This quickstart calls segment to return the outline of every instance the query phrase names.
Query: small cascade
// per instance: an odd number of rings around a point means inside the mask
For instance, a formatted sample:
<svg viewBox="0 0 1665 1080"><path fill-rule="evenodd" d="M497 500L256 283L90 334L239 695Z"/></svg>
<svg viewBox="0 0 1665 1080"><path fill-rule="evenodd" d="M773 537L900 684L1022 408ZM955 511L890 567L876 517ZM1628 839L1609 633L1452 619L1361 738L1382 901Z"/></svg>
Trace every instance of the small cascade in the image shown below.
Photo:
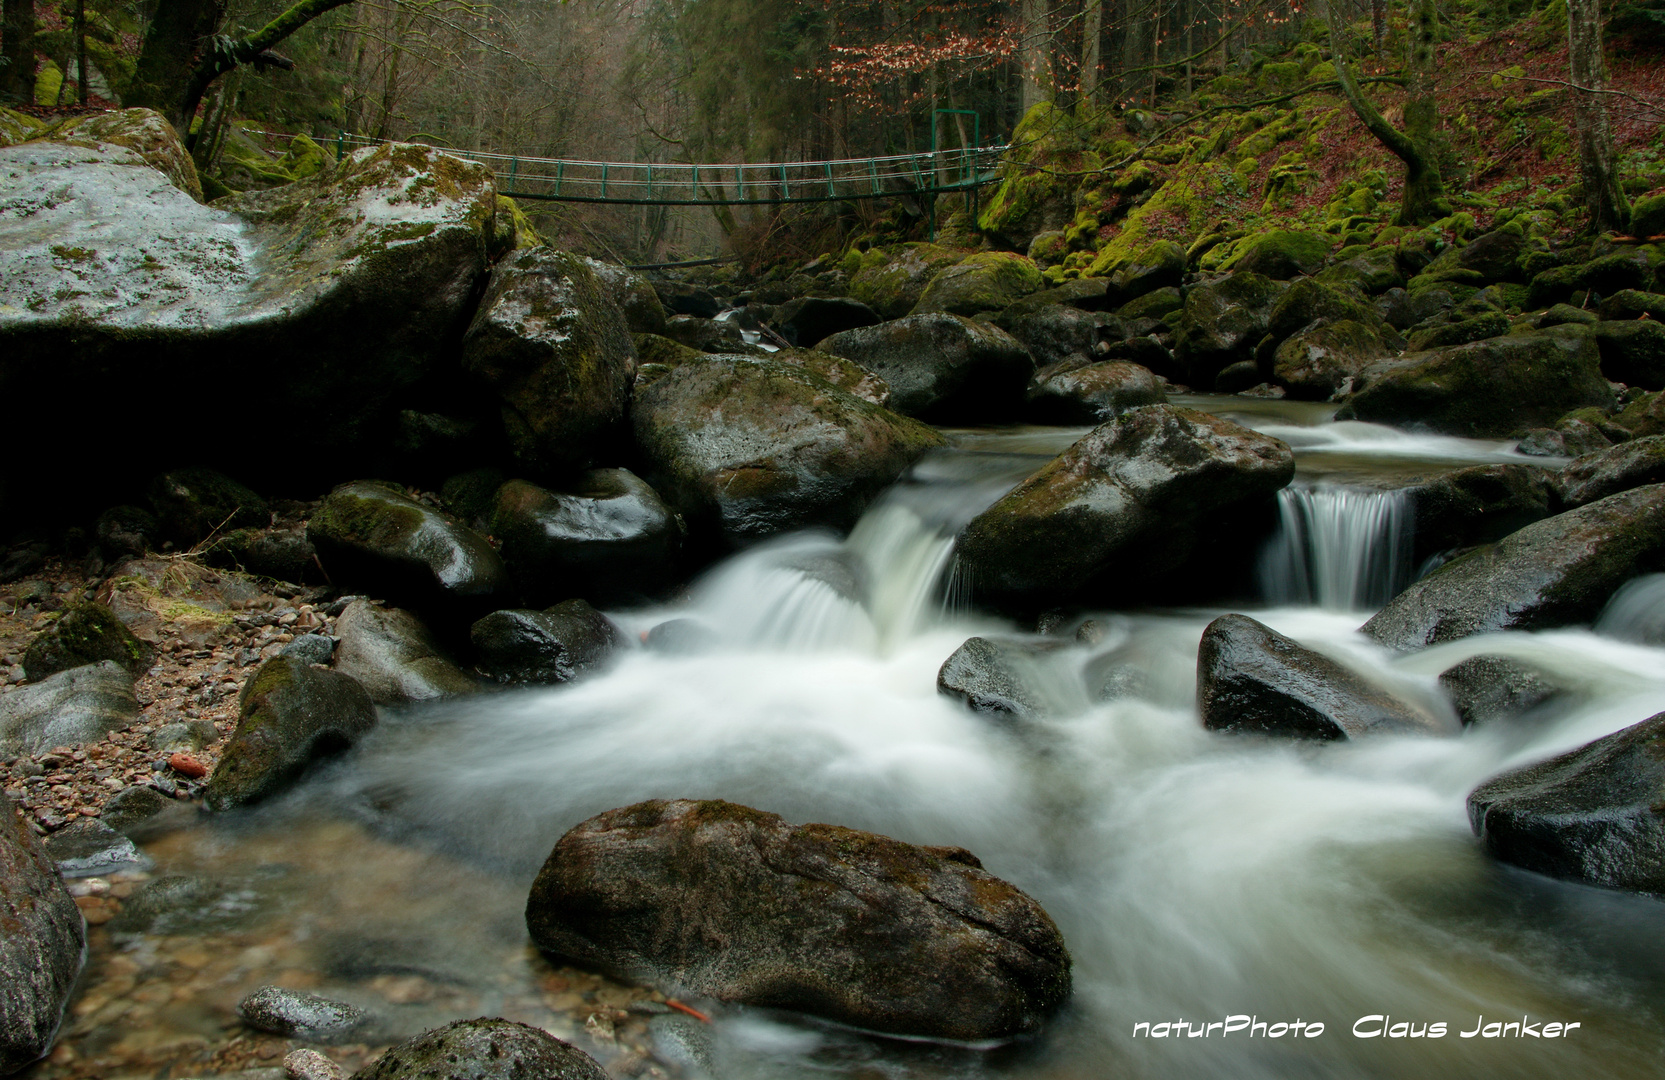
<svg viewBox="0 0 1665 1080"><path fill-rule="evenodd" d="M1288 487L1279 493L1281 526L1262 556L1259 573L1263 596L1274 605L1314 605L1333 610L1375 610L1409 583L1414 521L1411 502L1403 490L1378 490L1322 485L1311 487Z"/></svg>

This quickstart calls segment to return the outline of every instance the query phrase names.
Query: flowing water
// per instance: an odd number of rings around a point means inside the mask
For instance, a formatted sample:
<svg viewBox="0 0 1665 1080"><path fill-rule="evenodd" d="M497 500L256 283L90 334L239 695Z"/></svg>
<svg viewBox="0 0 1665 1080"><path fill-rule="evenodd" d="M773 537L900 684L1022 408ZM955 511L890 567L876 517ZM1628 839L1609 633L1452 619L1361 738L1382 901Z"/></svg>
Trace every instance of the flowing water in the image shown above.
<svg viewBox="0 0 1665 1080"><path fill-rule="evenodd" d="M714 1073L725 1078L928 1077L1098 1078L1657 1077L1665 1074L1665 902L1547 880L1494 863L1479 850L1464 815L1467 792L1499 771L1571 748L1665 710L1663 579L1639 580L1591 631L1488 635L1404 656L1386 655L1355 632L1398 568L1379 546L1400 544L1391 503L1337 485L1341 473L1387 475L1513 458L1506 447L1328 423L1321 409L1258 406L1241 417L1297 446L1303 487L1286 501L1286 553L1303 557L1307 583L1255 617L1436 709L1440 671L1481 652L1522 658L1565 690L1529 716L1441 740L1402 738L1326 746L1223 737L1202 730L1193 704L1196 641L1215 610L1090 613L1103 635L1046 654L1049 715L1016 732L937 694L936 669L969 635L1027 632L965 606L954 585L952 535L962 523L1082 432L1051 429L954 433L956 449L927 458L870 510L850 536L787 536L718 565L677 606L612 613L632 639L670 617L700 624L678 654L632 648L606 673L568 686L479 696L393 713L353 752L279 803L154 846L161 869L239 874L265 895L284 937L227 972L205 998L286 973L291 984L342 987L415 1027L537 998L539 976L519 919L527 885L558 836L589 815L651 797L723 797L804 821L836 822L923 844L959 844L1042 902L1074 954L1074 1000L1039 1039L989 1050L881 1040L776 1013L726 1008L712 1026ZM1463 1036L1490 1021L1577 1023L1567 1038ZM461 994L390 1005L376 989L412 973Z"/></svg>

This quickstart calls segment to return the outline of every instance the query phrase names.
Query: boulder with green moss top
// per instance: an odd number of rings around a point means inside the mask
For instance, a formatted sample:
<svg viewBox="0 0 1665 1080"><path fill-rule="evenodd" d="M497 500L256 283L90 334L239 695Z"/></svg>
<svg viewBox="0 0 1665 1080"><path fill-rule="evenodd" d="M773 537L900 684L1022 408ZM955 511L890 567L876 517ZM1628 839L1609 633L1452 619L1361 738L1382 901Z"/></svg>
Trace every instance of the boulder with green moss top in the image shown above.
<svg viewBox="0 0 1665 1080"><path fill-rule="evenodd" d="M1599 306L1599 316L1591 312L1584 312L1591 317L1589 321L1651 318L1665 318L1665 294L1635 290L1622 290L1604 298Z"/></svg>
<svg viewBox="0 0 1665 1080"><path fill-rule="evenodd" d="M1267 333L1274 343L1321 321L1330 323L1349 321L1388 332L1377 310L1361 295L1346 286L1331 286L1310 277L1293 283L1280 295L1267 317Z"/></svg>
<svg viewBox="0 0 1665 1080"><path fill-rule="evenodd" d="M587 257L580 256L602 287L622 313L631 334L648 334L663 335L668 317L656 291L646 277L623 266Z"/></svg>
<svg viewBox="0 0 1665 1080"><path fill-rule="evenodd" d="M1158 290L1177 287L1183 283L1187 268L1186 250L1174 241L1162 240L1142 247L1114 268L1109 275L1111 292L1118 304L1132 301Z"/></svg>
<svg viewBox="0 0 1665 1080"><path fill-rule="evenodd" d="M1492 312L1429 327L1411 333L1406 346L1409 351L1416 352L1453 347L1500 336L1509 333L1511 326L1508 316L1500 312Z"/></svg>
<svg viewBox="0 0 1665 1080"><path fill-rule="evenodd" d="M36 136L42 127L41 122L25 113L12 109L0 107L0 148L25 141Z"/></svg>
<svg viewBox="0 0 1665 1080"><path fill-rule="evenodd" d="M1003 309L1046 286L1046 282L1032 261L1025 257L1005 252L984 252L971 256L938 272L929 282L910 314L945 313L966 316Z"/></svg>
<svg viewBox="0 0 1665 1080"><path fill-rule="evenodd" d="M1568 507L1577 507L1635 487L1665 482L1665 435L1653 435L1636 439L1580 456L1563 468L1553 479L1554 488L1562 504Z"/></svg>
<svg viewBox="0 0 1665 1080"><path fill-rule="evenodd" d="M1320 233L1300 231L1276 230L1257 236L1239 244L1230 268L1238 272L1256 273L1272 279L1283 280L1318 273L1335 244L1331 238Z"/></svg>
<svg viewBox="0 0 1665 1080"><path fill-rule="evenodd" d="M1337 393L1348 391L1371 365L1396 354L1403 343L1391 329L1380 322L1370 323L1342 319L1333 322L1322 320L1289 336L1279 343L1272 357L1272 381L1286 389L1291 397L1302 400L1326 400Z"/></svg>
<svg viewBox="0 0 1665 1080"><path fill-rule="evenodd" d="M638 392L632 410L637 449L648 468L646 478L705 540L740 546L785 531L816 526L849 527L871 499L927 450L942 444L942 437L928 427L849 393L803 368L765 358L712 355L688 361Z"/></svg>
<svg viewBox="0 0 1665 1080"><path fill-rule="evenodd" d="M135 637L108 606L90 601L77 601L66 607L55 621L31 640L22 657L22 666L28 679L35 681L61 671L107 660L116 663L136 677L148 669L155 655L151 646Z"/></svg>
<svg viewBox="0 0 1665 1080"><path fill-rule="evenodd" d="M1215 282L1195 286L1187 293L1175 342L1175 356L1186 369L1191 386L1212 387L1216 375L1228 365L1250 358L1255 348L1267 332L1271 312L1287 287L1257 273L1237 273Z"/></svg>
<svg viewBox="0 0 1665 1080"><path fill-rule="evenodd" d="M1404 286L1406 279L1398 264L1395 248L1384 246L1369 249L1324 269L1316 275L1319 281L1330 285L1350 287L1365 295L1373 296Z"/></svg>
<svg viewBox="0 0 1665 1080"><path fill-rule="evenodd" d="M1599 322L1593 325L1595 340L1600 351L1602 371L1609 379L1650 390L1665 389L1665 325L1650 318Z"/></svg>
<svg viewBox="0 0 1665 1080"><path fill-rule="evenodd" d="M1183 294L1177 286L1166 286L1149 292L1118 307L1115 312L1116 317L1126 322L1142 319L1163 319L1174 312L1182 310L1184 305Z"/></svg>
<svg viewBox="0 0 1665 1080"><path fill-rule="evenodd" d="M935 420L962 421L1013 418L1020 406L1022 390L1034 370L1034 362L1022 344L1013 336L993 325L950 314L931 312L832 335L821 343L822 350L848 359L883 378L891 390L890 406L905 414Z"/></svg>
<svg viewBox="0 0 1665 1080"><path fill-rule="evenodd" d="M1039 423L1069 425L1086 424L1097 425L1128 409L1139 406L1166 403L1167 397L1162 381L1147 368L1125 361L1083 362L1084 357L1048 365L1038 370L1025 392L1026 419Z"/></svg>
<svg viewBox="0 0 1665 1080"><path fill-rule="evenodd" d="M1633 204L1631 210L1631 227L1633 234L1638 237L1650 239L1665 234L1665 195L1655 195L1637 199Z"/></svg>
<svg viewBox="0 0 1665 1080"><path fill-rule="evenodd" d="M1076 278L1029 295L1006 308L1000 315L1006 320L1037 312L1056 305L1064 305L1088 311L1104 311L1114 306L1114 298L1108 295L1109 282L1101 278Z"/></svg>
<svg viewBox="0 0 1665 1080"><path fill-rule="evenodd" d="M1166 404L1135 408L1098 427L970 522L959 536L959 563L977 595L1011 603L1039 603L1088 593L1113 599L1131 597L1183 564L1203 540L1204 522L1213 530L1245 503L1266 502L1293 478L1294 460L1289 447L1280 441L1206 414Z"/></svg>
<svg viewBox="0 0 1665 1080"><path fill-rule="evenodd" d="M55 864L29 826L21 810L9 797L0 799L0 925L5 931L0 937L0 999L0 1075L10 1075L28 1067L50 1052L65 1017L65 1007L85 961L86 925Z"/></svg>
<svg viewBox="0 0 1665 1080"><path fill-rule="evenodd" d="M540 604L579 595L599 603L651 595L670 581L680 547L682 524L651 487L626 469L602 469L584 473L576 483L556 493L522 480L510 481L497 490L490 520L491 533L501 541L502 554L523 595Z"/></svg>
<svg viewBox="0 0 1665 1080"><path fill-rule="evenodd" d="M1455 271L1465 271L1475 275L1474 282L1517 281L1519 260L1527 251L1528 240L1524 228L1517 221L1511 221L1492 231L1476 237L1467 244L1450 248L1440 254L1424 269L1423 274L1436 276Z"/></svg>
<svg viewBox="0 0 1665 1080"><path fill-rule="evenodd" d="M133 151L148 165L165 175L174 186L201 202L202 189L195 165L174 128L160 114L148 109L134 108L70 119L37 132L34 137L46 137L53 141L89 147L104 145L121 146Z"/></svg>
<svg viewBox="0 0 1665 1080"><path fill-rule="evenodd" d="M189 548L217 531L268 527L271 517L270 507L260 495L217 470L200 466L173 470L154 477L149 486L149 498L165 537L182 548Z"/></svg>
<svg viewBox="0 0 1665 1080"><path fill-rule="evenodd" d="M1005 1038L1035 1031L1066 1002L1071 990L1071 962L1062 937L1042 907L1016 887L985 872L974 855L958 848L922 847L830 824L790 825L778 816L723 801L651 801L606 812L573 828L556 844L531 887L525 914L532 941L545 952L666 990L802 1012L861 1028L898 1035L967 1041Z"/></svg>
<svg viewBox="0 0 1665 1080"><path fill-rule="evenodd" d="M1585 406L1612 407L1613 391L1600 371L1600 355L1592 336L1556 330L1500 337L1431 352L1411 354L1367 372L1367 385L1349 399L1344 415L1373 422L1420 426L1432 431L1478 438L1500 438L1552 424L1569 410Z"/></svg>
<svg viewBox="0 0 1665 1080"><path fill-rule="evenodd" d="M133 675L109 659L60 671L0 697L0 751L37 755L55 747L97 742L111 733L125 728L137 719L139 706L134 693Z"/></svg>
<svg viewBox="0 0 1665 1080"><path fill-rule="evenodd" d="M856 397L882 407L889 408L891 391L888 382L876 373L849 359L816 349L782 348L770 354L770 359L799 368Z"/></svg>
<svg viewBox="0 0 1665 1080"><path fill-rule="evenodd" d="M585 258L555 249L541 248L516 252L493 269L488 289L463 340L463 367L495 392L501 403L504 425L518 460L537 473L558 473L589 464L621 430L638 359L623 312Z"/></svg>
<svg viewBox="0 0 1665 1080"><path fill-rule="evenodd" d="M289 787L314 761L347 750L376 725L376 707L357 681L339 672L321 669L280 656L264 663L244 685L239 700L240 718L205 786L204 801L211 810L226 811L265 799Z"/></svg>
<svg viewBox="0 0 1665 1080"><path fill-rule="evenodd" d="M1605 296L1625 290L1650 291L1658 285L1657 272L1660 261L1658 249L1651 246L1617 251L1579 264L1546 269L1532 277L1530 284L1530 303L1535 306L1570 300L1576 304L1582 304L1587 293Z"/></svg>
<svg viewBox="0 0 1665 1080"><path fill-rule="evenodd" d="M496 214L488 253L493 262L514 250L542 246L545 242L515 199L499 194L496 198Z"/></svg>
<svg viewBox="0 0 1665 1080"><path fill-rule="evenodd" d="M214 539L204 552L204 557L211 565L235 569L285 582L311 584L326 584L316 558L316 550L300 525L260 529L252 528L234 529Z"/></svg>
<svg viewBox="0 0 1665 1080"><path fill-rule="evenodd" d="M958 262L965 257L965 253L931 244L915 243L892 249L876 249L863 255L849 283L849 297L868 305L884 319L896 319L907 315L919 301L929 283L941 270Z"/></svg>
<svg viewBox="0 0 1665 1080"><path fill-rule="evenodd" d="M506 592L510 582L507 569L487 538L409 496L398 486L371 481L357 481L338 486L325 498L309 522L307 532L332 580L347 588L359 589L403 605L462 610L484 607Z"/></svg>
<svg viewBox="0 0 1665 1080"><path fill-rule="evenodd" d="M409 611L379 606L366 599L356 599L341 612L335 628L339 640L333 667L357 681L377 704L400 704L468 694L480 689L475 679L449 658L424 623Z"/></svg>
<svg viewBox="0 0 1665 1080"><path fill-rule="evenodd" d="M392 1046L366 1068L354 1074L356 1080L559 1080L609 1080L609 1074L589 1055L541 1029L503 1018L483 1018L455 1021Z"/></svg>
<svg viewBox="0 0 1665 1080"><path fill-rule="evenodd" d="M1665 483L1625 491L1531 524L1502 539L1442 565L1393 599L1361 628L1368 637L1393 649L1410 650L1478 634L1504 630L1538 630L1590 623L1622 584L1637 574L1665 568Z"/></svg>
<svg viewBox="0 0 1665 1080"><path fill-rule="evenodd" d="M1645 393L1625 405L1623 409L1611 417L1611 423L1633 438L1665 433L1665 393Z"/></svg>

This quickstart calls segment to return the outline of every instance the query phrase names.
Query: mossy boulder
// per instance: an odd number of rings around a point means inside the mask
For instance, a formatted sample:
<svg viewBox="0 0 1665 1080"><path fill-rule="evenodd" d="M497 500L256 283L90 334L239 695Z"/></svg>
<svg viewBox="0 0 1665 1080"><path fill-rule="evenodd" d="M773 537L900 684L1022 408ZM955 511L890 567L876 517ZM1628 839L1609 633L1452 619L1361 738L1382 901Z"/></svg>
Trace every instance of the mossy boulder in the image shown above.
<svg viewBox="0 0 1665 1080"><path fill-rule="evenodd" d="M486 677L505 684L562 684L594 671L607 663L623 644L622 633L603 615L581 598L559 603L544 610L508 609L491 613L474 623L469 634L479 669Z"/></svg>
<svg viewBox="0 0 1665 1080"><path fill-rule="evenodd" d="M1334 322L1324 320L1287 337L1277 346L1272 359L1271 381L1286 388L1291 397L1302 400L1326 400L1339 392L1347 392L1371 365L1397 353L1397 335L1383 324L1342 319Z"/></svg>
<svg viewBox="0 0 1665 1080"><path fill-rule="evenodd" d="M397 486L371 481L355 481L337 487L327 496L309 522L307 532L332 580L346 587L357 588L402 605L464 611L488 605L508 589L510 577L501 559L486 537L415 500Z"/></svg>
<svg viewBox="0 0 1665 1080"><path fill-rule="evenodd" d="M1172 240L1162 240L1142 247L1110 273L1111 291L1117 303L1126 303L1157 290L1180 286L1184 282L1187 266L1186 250Z"/></svg>
<svg viewBox="0 0 1665 1080"><path fill-rule="evenodd" d="M685 363L639 392L631 409L637 446L648 468L647 479L704 539L739 546L780 532L814 526L849 527L871 499L925 451L942 443L941 436L926 426L853 395L802 368L769 359L713 355Z"/></svg>
<svg viewBox="0 0 1665 1080"><path fill-rule="evenodd" d="M1600 371L1600 355L1593 337L1556 330L1494 338L1442 350L1407 355L1370 373L1368 385L1349 400L1346 414L1358 419L1389 424L1415 424L1439 432L1477 438L1509 437L1530 428L1549 426L1569 410L1585 406L1611 407L1613 392Z"/></svg>
<svg viewBox="0 0 1665 1080"><path fill-rule="evenodd" d="M1122 599L1182 565L1198 544L1200 523L1223 521L1234 506L1269 498L1293 478L1293 454L1283 442L1200 412L1167 404L1134 408L1095 429L971 521L959 535L959 562L976 595L1013 603L1037 603L1089 594ZM1137 566L1137 582L1127 572Z"/></svg>
<svg viewBox="0 0 1665 1080"><path fill-rule="evenodd" d="M1321 320L1328 322L1350 321L1367 326L1380 327L1383 321L1375 308L1359 294L1344 286L1331 286L1312 278L1305 278L1291 284L1279 297L1268 315L1266 332L1274 341L1278 341Z"/></svg>
<svg viewBox="0 0 1665 1080"><path fill-rule="evenodd" d="M1414 352L1446 348L1496 337L1509 333L1512 325L1508 316L1500 312L1491 312L1434 326L1414 332L1408 339L1407 348Z"/></svg>
<svg viewBox="0 0 1665 1080"><path fill-rule="evenodd" d="M1256 273L1275 280L1286 280L1319 272L1335 244L1331 238L1320 233L1303 231L1276 230L1258 236L1238 245L1236 256L1229 268L1239 272Z"/></svg>
<svg viewBox="0 0 1665 1080"><path fill-rule="evenodd" d="M1650 239L1665 234L1665 194L1636 199L1631 208L1631 231L1636 236Z"/></svg>
<svg viewBox="0 0 1665 1080"><path fill-rule="evenodd" d="M145 164L166 176L171 184L200 203L204 197L199 177L191 156L173 127L158 113L148 109L135 108L94 114L43 127L32 137L44 137L56 142L93 148L102 145L121 146L135 153Z"/></svg>
<svg viewBox="0 0 1665 1080"><path fill-rule="evenodd" d="M41 122L25 113L13 109L0 107L0 147L10 146L34 138L39 132L42 126Z"/></svg>
<svg viewBox="0 0 1665 1080"><path fill-rule="evenodd" d="M1181 311L1184 306L1183 292L1176 286L1166 286L1146 293L1121 305L1115 310L1116 317L1125 323L1143 319L1164 319L1175 312Z"/></svg>
<svg viewBox="0 0 1665 1080"><path fill-rule="evenodd" d="M1216 375L1226 366L1252 357L1254 348L1267 333L1271 312L1287 287L1257 273L1237 273L1212 283L1195 286L1187 294L1176 336L1175 356L1186 369L1190 385L1212 387Z"/></svg>
<svg viewBox="0 0 1665 1080"><path fill-rule="evenodd" d="M1380 644L1407 651L1476 634L1505 630L1539 630L1591 623L1620 585L1637 574L1665 568L1665 485L1657 484L1622 492L1527 526L1501 540L1446 563L1399 594L1365 624L1362 632Z"/></svg>
<svg viewBox="0 0 1665 1080"><path fill-rule="evenodd" d="M50 1051L65 1017L65 1007L85 961L86 924L54 863L11 798L0 799L0 928L0 988L0 1075L9 1075L27 1068Z"/></svg>
<svg viewBox="0 0 1665 1080"><path fill-rule="evenodd" d="M234 529L215 539L204 551L204 559L214 566L237 570L289 583L326 584L316 558L316 547L306 538L304 527L288 526L262 529L252 528Z"/></svg>
<svg viewBox="0 0 1665 1080"><path fill-rule="evenodd" d="M1451 280L1485 283L1516 280L1520 258L1528 250L1528 238L1522 224L1512 220L1492 231L1476 237L1468 243L1450 248L1438 255L1422 272L1436 277L1453 271L1473 273L1472 280L1454 276Z"/></svg>
<svg viewBox="0 0 1665 1080"><path fill-rule="evenodd" d="M1660 261L1656 249L1646 247L1622 250L1575 265L1553 267L1536 274L1530 281L1530 304L1537 306L1568 300L1581 305L1586 294L1608 295L1624 290L1649 291L1657 284L1656 269Z"/></svg>
<svg viewBox="0 0 1665 1080"><path fill-rule="evenodd" d="M497 490L490 520L491 533L500 540L502 555L522 594L540 604L577 596L604 603L650 595L670 582L681 544L682 524L651 487L626 469L588 471L566 489L556 493L523 480L509 481Z"/></svg>
<svg viewBox="0 0 1665 1080"><path fill-rule="evenodd" d="M1603 299L1599 307L1599 314L1585 311L1589 321L1606 320L1617 320L1665 317L1665 294L1636 290L1622 290Z"/></svg>
<svg viewBox="0 0 1665 1080"><path fill-rule="evenodd" d="M910 314L945 313L966 316L1003 309L1026 296L1046 287L1046 283L1033 261L1023 256L1005 252L985 252L971 256L938 272L929 282Z"/></svg>
<svg viewBox="0 0 1665 1080"><path fill-rule="evenodd" d="M1554 488L1562 505L1569 507L1581 506L1631 488L1665 482L1665 435L1650 435L1580 456L1563 468L1553 479Z"/></svg>
<svg viewBox="0 0 1665 1080"><path fill-rule="evenodd" d="M668 316L653 286L646 277L623 266L580 255L581 260L591 271L603 290L623 315L630 334L664 334ZM560 268L557 272L565 272L566 260L559 260L554 265ZM540 272L550 263L537 263L539 269L532 272Z"/></svg>
<svg viewBox="0 0 1665 1080"><path fill-rule="evenodd" d="M1550 474L1540 467L1512 463L1473 466L1456 470L1408 488L1415 528L1411 558L1416 565L1438 553L1495 542L1528 525L1550 516L1557 509Z"/></svg>
<svg viewBox="0 0 1665 1080"><path fill-rule="evenodd" d="M189 548L218 531L246 528L263 528L271 524L271 512L267 501L251 489L214 469L199 466L173 470L155 477L148 486L149 499L165 537L182 548Z"/></svg>
<svg viewBox="0 0 1665 1080"><path fill-rule="evenodd" d="M1071 357L1086 358L1093 354L1098 341L1101 316L1063 304L1052 304L1015 315L1009 313L1021 310L1023 305L1015 305L992 320L994 324L1006 331L1027 350L1037 366L1043 367L1063 361Z"/></svg>
<svg viewBox="0 0 1665 1080"><path fill-rule="evenodd" d="M455 1021L395 1045L354 1076L358 1080L570 1080L610 1080L608 1073L589 1055L541 1029L503 1018L483 1018Z"/></svg>
<svg viewBox="0 0 1665 1080"><path fill-rule="evenodd" d="M1097 425L1130 408L1167 402L1167 396L1162 381L1147 368L1125 361L1084 362L1079 358L1044 367L1037 372L1025 392L1026 419L1038 423L1067 425L1086 424Z"/></svg>
<svg viewBox="0 0 1665 1080"><path fill-rule="evenodd" d="M22 665L27 679L36 681L58 672L104 661L112 661L136 677L147 671L154 659L154 648L134 636L109 607L92 601L76 601L66 607L56 621L35 636L23 652Z"/></svg>
<svg viewBox="0 0 1665 1080"><path fill-rule="evenodd" d="M960 849L921 847L829 824L790 825L778 816L722 801L654 801L613 810L581 823L561 838L535 879L526 905L532 942L548 953L658 987L757 1006L795 1010L868 1030L898 1035L967 1041L1004 1038L1036 1031L1069 998L1072 966L1061 935L1042 907L1016 887L985 872L974 855Z"/></svg>
<svg viewBox="0 0 1665 1080"><path fill-rule="evenodd" d="M493 269L489 286L463 342L463 367L490 388L501 402L504 427L518 460L535 475L556 474L588 465L617 439L624 421L637 361L625 315L585 258L548 247L516 252Z"/></svg>
<svg viewBox="0 0 1665 1080"><path fill-rule="evenodd" d="M820 344L826 352L841 356L882 377L890 388L890 406L901 413L935 421L969 422L1013 417L1018 409L1022 389L1034 371L1034 362L1020 341L996 326L945 313L920 314L830 336Z"/></svg>
<svg viewBox="0 0 1665 1080"><path fill-rule="evenodd" d="M480 689L476 679L452 661L424 623L409 611L379 606L364 598L350 602L339 617L335 629L339 642L334 659L334 669L356 680L377 704L392 705L470 694Z"/></svg>
<svg viewBox="0 0 1665 1080"><path fill-rule="evenodd" d="M812 297L797 298L781 306L770 325L789 342L798 347L813 348L828 336L842 331L876 324L883 320L875 310L861 301L846 297Z"/></svg>
<svg viewBox="0 0 1665 1080"><path fill-rule="evenodd" d="M1014 130L1011 140L1013 149L1003 158L1001 183L984 205L977 220L978 230L994 235L1014 250L1026 250L1036 235L1065 228L1074 216L1073 184L1055 172L1072 170L1097 159L1089 131L1070 112L1044 100L1029 109Z"/></svg>
<svg viewBox="0 0 1665 1080"><path fill-rule="evenodd" d="M500 194L495 199L496 210L490 254L494 262L513 250L542 246L547 242L536 230L530 219L515 200Z"/></svg>
<svg viewBox="0 0 1665 1080"><path fill-rule="evenodd" d="M1593 326L1596 343L1600 351L1602 373L1612 380L1651 390L1665 389L1665 324L1651 319L1600 321Z"/></svg>
<svg viewBox="0 0 1665 1080"><path fill-rule="evenodd" d="M1375 296L1404 286L1406 279L1399 265L1395 248L1385 246L1372 248L1327 267L1316 275L1319 281L1332 286L1350 287L1367 296Z"/></svg>
<svg viewBox="0 0 1665 1080"><path fill-rule="evenodd" d="M907 315L919 301L929 283L942 269L955 264L965 257L965 253L931 244L907 244L893 249L875 249L862 256L859 269L853 274L848 287L850 297L868 305L884 319L896 319Z"/></svg>
<svg viewBox="0 0 1665 1080"><path fill-rule="evenodd" d="M351 677L280 656L264 663L246 682L239 697L240 719L204 789L204 801L211 810L226 811L265 799L288 787L314 761L349 748L376 725L376 709L366 691Z"/></svg>

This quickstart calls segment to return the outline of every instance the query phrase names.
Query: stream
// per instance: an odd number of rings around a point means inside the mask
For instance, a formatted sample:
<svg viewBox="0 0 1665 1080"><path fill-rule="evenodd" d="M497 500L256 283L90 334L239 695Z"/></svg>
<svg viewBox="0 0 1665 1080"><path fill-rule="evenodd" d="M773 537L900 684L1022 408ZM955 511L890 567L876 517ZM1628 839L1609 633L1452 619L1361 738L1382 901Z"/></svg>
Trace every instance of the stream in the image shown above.
<svg viewBox="0 0 1665 1080"><path fill-rule="evenodd" d="M1255 618L1439 710L1438 673L1478 653L1520 657L1576 688L1525 716L1445 740L1396 738L1333 746L1224 737L1202 729L1193 703L1197 638L1220 610L1154 609L1083 615L1096 628L1045 657L1048 717L1022 726L971 712L935 690L936 669L968 636L1032 632L969 609L954 573L953 532L1086 429L950 430L952 448L926 458L875 504L847 538L812 533L783 537L714 566L675 606L609 612L632 640L671 617L699 624L680 653L632 648L604 673L568 686L490 694L388 712L373 735L280 801L151 842L156 874L209 874L227 885L193 924L98 939L83 994L115 998L100 980L172 987L115 1008L83 1000L71 1017L83 1055L221 1036L227 1010L255 984L276 981L375 1007L397 1034L477 1014L529 1019L589 1047L561 1016L587 988L557 977L528 944L521 915L531 878L562 832L600 811L650 798L724 798L803 821L835 822L921 844L961 846L1042 902L1074 955L1074 999L1038 1039L1005 1047L967 1048L875 1038L780 1013L727 1006L710 1027L713 1074L726 1080L949 1077L1098 1078L1657 1077L1665 1073L1665 903L1556 881L1497 864L1482 853L1464 815L1467 792L1497 772L1561 752L1665 710L1665 651L1636 642L1665 623L1665 586L1647 579L1624 591L1594 631L1492 634L1395 657L1355 633L1368 614L1411 580L1409 506L1394 485L1465 465L1524 460L1507 445L1330 421L1330 406L1198 396L1179 399L1285 439L1297 452L1298 480L1281 498L1282 531L1262 553ZM1562 1038L1462 1036L1490 1021L1579 1024ZM1226 1031L1233 1016L1269 1026Z"/></svg>

